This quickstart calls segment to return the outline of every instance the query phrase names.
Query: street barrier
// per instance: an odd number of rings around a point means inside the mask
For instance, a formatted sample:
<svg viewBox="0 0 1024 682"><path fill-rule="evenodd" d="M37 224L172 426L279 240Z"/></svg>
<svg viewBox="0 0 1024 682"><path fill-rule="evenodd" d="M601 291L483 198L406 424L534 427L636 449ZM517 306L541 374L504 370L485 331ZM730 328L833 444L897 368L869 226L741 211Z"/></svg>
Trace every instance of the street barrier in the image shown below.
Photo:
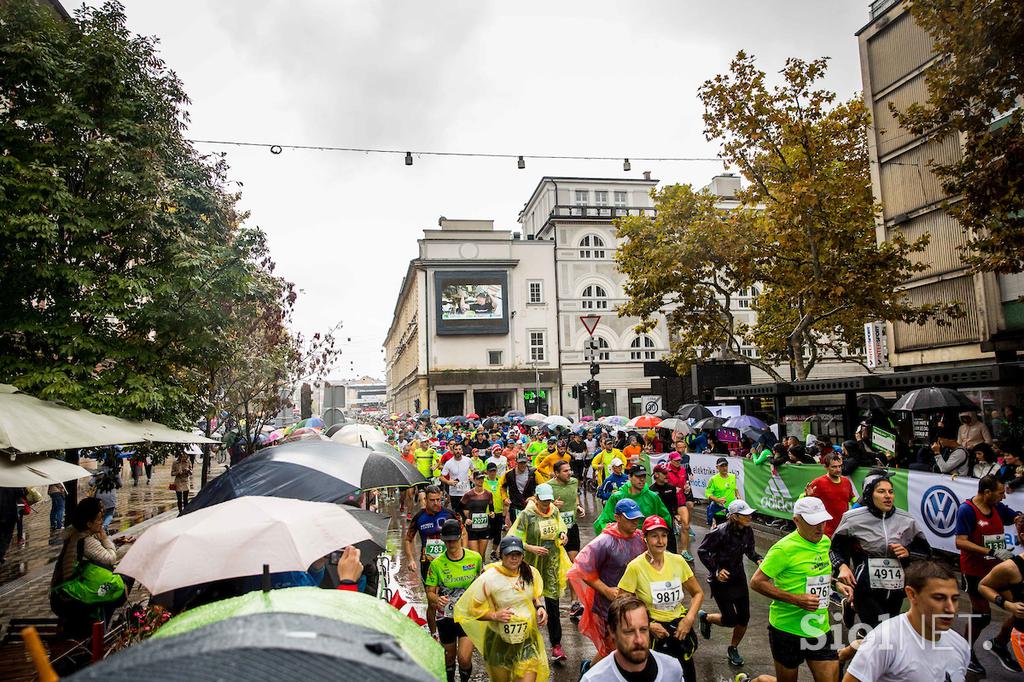
<svg viewBox="0 0 1024 682"><path fill-rule="evenodd" d="M912 514L933 548L955 553L955 516L960 504L977 493L977 479L963 476L954 479L948 475L899 469L890 470L896 498L896 506ZM743 499L761 514L782 518L791 518L793 504L803 493L806 484L825 473L821 465L786 464L774 473L770 463L755 464L749 458L727 457L730 472L737 475L737 487ZM717 473L715 463L722 455L690 453L691 489L695 498L706 499L707 480ZM1024 511L1024 491L1008 494L1004 503L1015 511ZM859 467L851 477L858 496L870 467ZM1014 529L1010 526L1006 533L1006 547L1016 551L1018 542Z"/></svg>

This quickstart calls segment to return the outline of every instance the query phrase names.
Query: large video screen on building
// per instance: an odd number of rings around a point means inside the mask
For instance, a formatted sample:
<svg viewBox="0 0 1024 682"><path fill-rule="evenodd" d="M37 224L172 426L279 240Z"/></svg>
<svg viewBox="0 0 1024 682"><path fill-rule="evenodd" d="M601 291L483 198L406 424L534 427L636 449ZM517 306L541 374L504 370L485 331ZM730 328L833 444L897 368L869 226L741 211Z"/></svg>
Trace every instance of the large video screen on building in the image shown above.
<svg viewBox="0 0 1024 682"><path fill-rule="evenodd" d="M508 277L506 271L436 271L434 275L436 306L437 331L438 335L451 334L508 334Z"/></svg>

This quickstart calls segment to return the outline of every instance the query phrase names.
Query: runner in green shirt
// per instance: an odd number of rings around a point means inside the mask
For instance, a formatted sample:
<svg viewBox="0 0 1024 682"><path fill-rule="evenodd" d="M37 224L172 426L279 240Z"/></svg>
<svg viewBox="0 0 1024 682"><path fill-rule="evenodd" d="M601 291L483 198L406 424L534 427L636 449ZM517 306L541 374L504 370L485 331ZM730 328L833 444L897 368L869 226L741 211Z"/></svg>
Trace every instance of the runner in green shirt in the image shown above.
<svg viewBox="0 0 1024 682"><path fill-rule="evenodd" d="M570 561L574 561L581 548L580 530L576 518L584 513L584 509L579 501L579 482L572 474L572 470L570 462L560 460L553 465L553 478L548 481L554 495L554 504L558 509L562 521L567 528L567 540L564 548ZM568 585L572 600L569 612L570 620L576 622L582 614L583 608L577 598L571 585Z"/></svg>
<svg viewBox="0 0 1024 682"><path fill-rule="evenodd" d="M726 519L728 505L737 498L737 479L735 474L728 473L728 460L723 457L718 459L716 463L717 473L709 479L706 488L706 496L709 501L707 512L707 523L709 528L713 528Z"/></svg>
<svg viewBox="0 0 1024 682"><path fill-rule="evenodd" d="M490 532L489 541L494 545L489 557L493 561L498 561L497 549L502 537L504 518L504 492L502 488L503 478L498 476L497 464L491 460L486 466L486 476L483 481L484 488L491 492L494 514L490 521Z"/></svg>
<svg viewBox="0 0 1024 682"><path fill-rule="evenodd" d="M481 555L462 547L462 527L458 521L451 519L442 524L441 539L445 542L446 552L431 562L425 582L429 607L436 611L438 637L445 650L447 682L454 682L456 665L458 663L461 682L468 682L472 673L472 660L473 644L459 624L455 623L453 616L454 605L465 591L482 572L483 568Z"/></svg>
<svg viewBox="0 0 1024 682"><path fill-rule="evenodd" d="M614 520L615 507L619 500L628 498L634 500L640 508L645 517L655 515L662 517L671 529L673 521L671 515L659 496L647 486L647 473L642 465L636 465L629 470L629 483L616 491L606 502L601 514L594 524L595 533L599 535L607 524Z"/></svg>
<svg viewBox="0 0 1024 682"><path fill-rule="evenodd" d="M769 611L769 641L778 679L796 681L800 665L806 661L815 680L837 680L839 670L838 653L834 645L832 633L828 626L828 607L833 585L848 599L852 598L854 581L852 573L846 565L839 565L839 581L832 583L833 568L829 554L831 540L823 533L825 522L832 518L819 498L808 497L795 501L792 517L798 529L781 539L770 548L750 582L750 588L772 599Z"/></svg>

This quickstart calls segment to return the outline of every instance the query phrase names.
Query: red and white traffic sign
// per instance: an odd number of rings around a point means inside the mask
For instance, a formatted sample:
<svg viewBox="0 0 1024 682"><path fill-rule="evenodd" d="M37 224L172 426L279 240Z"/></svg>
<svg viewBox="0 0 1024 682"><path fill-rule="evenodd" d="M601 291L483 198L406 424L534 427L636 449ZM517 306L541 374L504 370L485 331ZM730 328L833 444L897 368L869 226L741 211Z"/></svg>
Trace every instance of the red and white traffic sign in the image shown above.
<svg viewBox="0 0 1024 682"><path fill-rule="evenodd" d="M593 336L594 331L602 316L591 314L589 315L580 316L580 320L590 336Z"/></svg>

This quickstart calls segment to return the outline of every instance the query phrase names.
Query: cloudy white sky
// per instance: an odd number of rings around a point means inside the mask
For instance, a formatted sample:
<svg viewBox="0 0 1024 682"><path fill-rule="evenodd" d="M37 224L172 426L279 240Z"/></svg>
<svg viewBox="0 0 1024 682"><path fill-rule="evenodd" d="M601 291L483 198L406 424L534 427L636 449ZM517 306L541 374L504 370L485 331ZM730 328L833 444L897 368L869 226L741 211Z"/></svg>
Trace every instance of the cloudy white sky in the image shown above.
<svg viewBox="0 0 1024 682"><path fill-rule="evenodd" d="M192 138L422 150L613 156L716 156L717 146L704 140L697 87L724 69L740 48L756 55L765 71L777 71L787 56L832 58L828 85L845 97L861 89L855 33L867 20L867 0L674 0L558 2L437 1L243 0L124 0L131 29L160 39L163 58L181 77L189 94ZM704 184L722 167L714 163L635 162L627 175L619 162L528 161L524 171L511 160L417 158L411 168L399 156L287 150L276 157L265 148L216 148L227 151L233 178L244 183L243 206L267 233L280 272L303 290L296 310L296 327L307 335L342 322L343 355L332 376L383 375L382 347L401 279L424 228L435 226L438 217L494 219L498 228L517 229L516 215L542 175L639 176L645 169L664 182ZM63 0L71 11L81 0Z"/></svg>

